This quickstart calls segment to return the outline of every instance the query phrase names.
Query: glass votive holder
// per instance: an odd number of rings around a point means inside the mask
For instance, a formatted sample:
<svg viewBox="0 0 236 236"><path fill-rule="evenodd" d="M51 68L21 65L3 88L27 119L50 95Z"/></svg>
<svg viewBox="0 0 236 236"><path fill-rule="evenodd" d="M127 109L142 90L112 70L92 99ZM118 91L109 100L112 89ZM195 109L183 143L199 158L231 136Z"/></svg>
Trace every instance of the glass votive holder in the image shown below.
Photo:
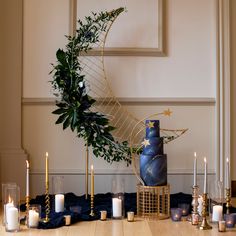
<svg viewBox="0 0 236 236"><path fill-rule="evenodd" d="M64 176L53 176L53 191L55 195L55 213L64 212Z"/></svg>
<svg viewBox="0 0 236 236"><path fill-rule="evenodd" d="M41 206L37 204L34 204L29 206L29 210L27 214L27 224L28 228L37 228L41 217Z"/></svg>
<svg viewBox="0 0 236 236"><path fill-rule="evenodd" d="M4 219L5 224L5 228L6 232L16 232L20 230L20 216L19 212L20 200L20 191L19 187L15 184L11 185L8 185L6 186L4 195L5 195L3 200L4 204L4 213L5 221Z"/></svg>
<svg viewBox="0 0 236 236"><path fill-rule="evenodd" d="M174 221L180 221L182 216L182 209L180 208L171 208L171 219Z"/></svg>
<svg viewBox="0 0 236 236"><path fill-rule="evenodd" d="M107 211L106 210L102 210L101 212L100 210L100 219L101 221L105 221L107 218Z"/></svg>
<svg viewBox="0 0 236 236"><path fill-rule="evenodd" d="M133 222L134 220L134 212L130 211L128 212L127 213L127 221L129 222Z"/></svg>
<svg viewBox="0 0 236 236"><path fill-rule="evenodd" d="M230 214L225 214L224 217L226 224L226 228L233 228L235 224L234 219L234 215Z"/></svg>
<svg viewBox="0 0 236 236"><path fill-rule="evenodd" d="M190 204L184 203L180 203L177 205L179 206L177 207L182 209L182 216L188 216L189 214Z"/></svg>
<svg viewBox="0 0 236 236"><path fill-rule="evenodd" d="M219 221L218 222L218 231L221 232L225 232L226 230L226 222L221 220Z"/></svg>

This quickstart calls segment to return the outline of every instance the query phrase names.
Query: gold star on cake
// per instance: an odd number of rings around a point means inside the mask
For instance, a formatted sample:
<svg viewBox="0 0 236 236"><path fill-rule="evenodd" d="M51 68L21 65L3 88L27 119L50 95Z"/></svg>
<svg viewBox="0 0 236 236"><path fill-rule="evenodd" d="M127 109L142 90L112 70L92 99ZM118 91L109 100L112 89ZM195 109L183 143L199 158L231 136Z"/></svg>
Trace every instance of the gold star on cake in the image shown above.
<svg viewBox="0 0 236 236"><path fill-rule="evenodd" d="M143 146L148 147L146 146L150 145L150 143L148 139L144 139L144 141L142 143Z"/></svg>
<svg viewBox="0 0 236 236"><path fill-rule="evenodd" d="M154 128L154 122L150 121L149 121L147 125L148 128Z"/></svg>
<svg viewBox="0 0 236 236"><path fill-rule="evenodd" d="M168 110L164 110L164 112L163 112L165 116L170 116L172 112L170 109L166 109Z"/></svg>

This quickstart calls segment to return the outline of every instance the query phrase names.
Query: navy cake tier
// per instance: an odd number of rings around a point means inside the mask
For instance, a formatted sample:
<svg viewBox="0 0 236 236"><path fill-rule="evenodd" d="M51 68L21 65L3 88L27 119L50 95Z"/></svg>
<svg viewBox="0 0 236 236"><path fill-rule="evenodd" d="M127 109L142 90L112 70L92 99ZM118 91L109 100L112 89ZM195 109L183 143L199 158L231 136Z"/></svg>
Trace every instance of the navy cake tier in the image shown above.
<svg viewBox="0 0 236 236"><path fill-rule="evenodd" d="M148 186L155 186L166 185L167 183L167 156L166 154L162 155L158 155L153 157L152 155L147 155L141 154L140 157L140 176L144 182L145 185Z"/></svg>
<svg viewBox="0 0 236 236"><path fill-rule="evenodd" d="M147 138L144 140L143 145L143 150L142 154L155 156L156 155L163 155L164 151L163 150L163 137L154 137L147 139Z"/></svg>
<svg viewBox="0 0 236 236"><path fill-rule="evenodd" d="M146 120L145 124L146 126L146 138L156 137L160 137L160 131L159 124L159 120Z"/></svg>

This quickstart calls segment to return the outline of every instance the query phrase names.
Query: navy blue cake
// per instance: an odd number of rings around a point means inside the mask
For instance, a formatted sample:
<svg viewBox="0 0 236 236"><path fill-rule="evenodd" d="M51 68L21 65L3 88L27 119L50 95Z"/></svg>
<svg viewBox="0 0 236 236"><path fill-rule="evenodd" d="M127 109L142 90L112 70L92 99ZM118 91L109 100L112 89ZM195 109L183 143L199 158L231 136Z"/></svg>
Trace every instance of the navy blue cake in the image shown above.
<svg viewBox="0 0 236 236"><path fill-rule="evenodd" d="M146 186L157 186L166 185L167 183L167 156L168 155L164 154L163 147L163 137L160 137L160 133L159 120L146 120L145 125L146 123L146 136L143 142L142 141L143 146L143 150L140 156L140 176L144 182Z"/></svg>

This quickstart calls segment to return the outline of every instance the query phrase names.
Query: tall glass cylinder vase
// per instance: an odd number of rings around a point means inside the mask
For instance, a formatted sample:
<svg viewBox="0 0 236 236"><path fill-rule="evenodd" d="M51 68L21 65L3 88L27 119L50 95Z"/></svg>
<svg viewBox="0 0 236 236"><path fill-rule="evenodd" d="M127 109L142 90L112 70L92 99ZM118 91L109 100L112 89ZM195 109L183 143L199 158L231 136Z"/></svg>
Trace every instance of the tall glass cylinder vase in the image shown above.
<svg viewBox="0 0 236 236"><path fill-rule="evenodd" d="M4 194L3 202L4 210L4 214L5 230L8 232L16 232L20 230L20 216L19 212L20 202L20 191L19 186L13 183L14 184L6 184L4 187L4 191L3 196Z"/></svg>
<svg viewBox="0 0 236 236"><path fill-rule="evenodd" d="M120 219L124 218L124 180L119 178L114 178L112 181L112 218L115 219Z"/></svg>
<svg viewBox="0 0 236 236"><path fill-rule="evenodd" d="M222 220L223 220L223 200L224 202L223 193L223 183L220 181L213 181L210 183L209 190L209 211L210 221L213 223L217 223Z"/></svg>
<svg viewBox="0 0 236 236"><path fill-rule="evenodd" d="M53 191L55 195L55 213L64 212L64 176L54 176L53 179Z"/></svg>

